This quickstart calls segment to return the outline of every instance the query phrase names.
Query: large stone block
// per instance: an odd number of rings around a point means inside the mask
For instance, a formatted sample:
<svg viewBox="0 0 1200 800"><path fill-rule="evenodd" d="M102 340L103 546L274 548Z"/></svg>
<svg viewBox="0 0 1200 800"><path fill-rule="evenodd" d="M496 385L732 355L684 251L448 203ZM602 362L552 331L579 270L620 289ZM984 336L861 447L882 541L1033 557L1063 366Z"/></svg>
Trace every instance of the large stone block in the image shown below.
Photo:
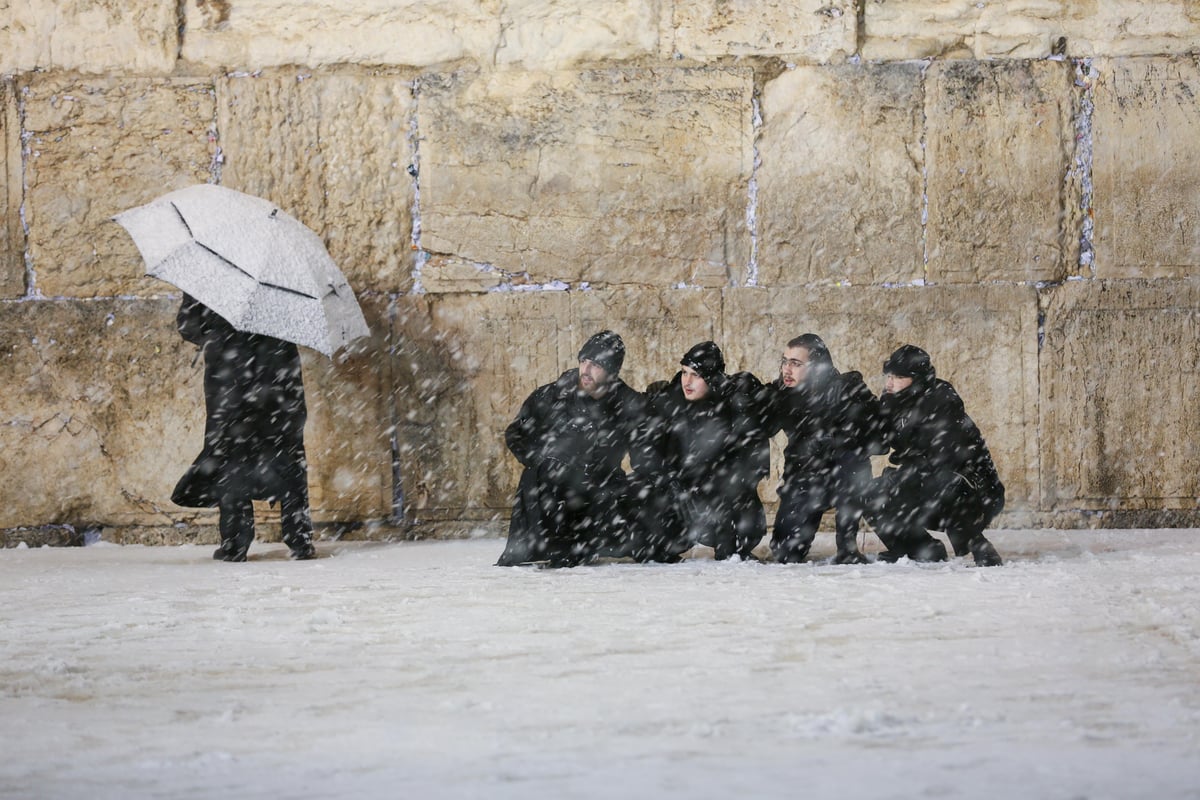
<svg viewBox="0 0 1200 800"><path fill-rule="evenodd" d="M0 398L0 498L0 528L45 524L165 525L212 517L213 513L175 507L169 500L173 486L202 447L204 426L203 363L177 333L174 324L177 300L147 300L7 302L0 317L0 378L8 390ZM384 362L377 342L337 362L304 350L306 397L310 411L306 438L314 516L319 521L386 517L390 510L390 459L387 445L380 366Z"/></svg>
<svg viewBox="0 0 1200 800"><path fill-rule="evenodd" d="M625 60L654 54L658 50L659 34L655 4L639 0L610 0L601 4L590 0L525 0L519 3L503 3L499 11L500 35L495 49L474 54L476 59L485 64L492 60L499 66L522 66L526 68L558 69L581 63Z"/></svg>
<svg viewBox="0 0 1200 800"><path fill-rule="evenodd" d="M419 92L421 247L431 254L422 274L434 274L443 263L472 262L498 269L514 282L586 281L596 285L740 284L749 263L750 239L745 218L752 161L751 95L752 75L748 69L613 69L579 72L457 74L423 78Z"/></svg>
<svg viewBox="0 0 1200 800"><path fill-rule="evenodd" d="M1127 510L1150 509L1196 509L1200 490L1200 406L1194 400L1200 392L1200 281L1190 280L1070 282L1047 291L1045 306L1045 343L1041 359L1041 376L1043 493L1047 510L1066 509Z"/></svg>
<svg viewBox="0 0 1200 800"><path fill-rule="evenodd" d="M179 79L84 79L57 75L33 79L24 91L24 133L27 150L25 219L28 229L34 288L43 295L83 297L147 294L164 291L164 284L144 276L145 266L129 236L109 218L122 210L148 202L163 193L210 180L216 151L215 100L211 82Z"/></svg>
<svg viewBox="0 0 1200 800"><path fill-rule="evenodd" d="M853 54L856 50L856 3L851 0L803 0L799 2L748 0L676 0L663 5L664 53L699 59L727 56L770 56L789 57L811 63L824 63Z"/></svg>
<svg viewBox="0 0 1200 800"><path fill-rule="evenodd" d="M0 298L19 297L25 293L24 232L21 222L20 207L22 200L22 163L20 137L20 126L14 83L9 80L0 80Z"/></svg>
<svg viewBox="0 0 1200 800"><path fill-rule="evenodd" d="M882 392L882 363L895 348L907 342L928 350L939 376L951 382L963 399L968 412L984 434L1006 487L1008 510L1038 509L1038 307L1034 288L994 285L978 286L882 288L878 287L843 287L727 290L725 300L726 360L769 381L777 376L779 359L788 340L806 332L818 333L828 344L837 369L860 371L875 394ZM779 473L778 450L773 468Z"/></svg>
<svg viewBox="0 0 1200 800"><path fill-rule="evenodd" d="M231 188L269 198L322 235L333 258L357 291L399 292L411 289L415 255L412 239L412 207L415 185L407 170L412 163L412 84L401 76L360 72L326 74L286 70L267 74L228 76L218 82L220 133L224 163L220 181Z"/></svg>
<svg viewBox="0 0 1200 800"><path fill-rule="evenodd" d="M174 68L178 49L177 0L10 0L0 5L0 74L46 70L70 70L87 73L125 72L135 74L167 74Z"/></svg>
<svg viewBox="0 0 1200 800"><path fill-rule="evenodd" d="M787 71L766 85L762 101L763 127L759 143L757 283L763 287L807 284L908 282L923 277L922 206L924 155L922 145L922 77L920 64L871 66L803 67Z"/></svg>
<svg viewBox="0 0 1200 800"><path fill-rule="evenodd" d="M1194 58L1148 59L1099 60L1093 65L1099 74L1095 90L1095 111L1092 123L1093 156L1095 275L1103 278L1184 277L1200 272L1200 196L1195 189L1200 182L1200 112L1195 99L1200 90L1200 70Z"/></svg>
<svg viewBox="0 0 1200 800"><path fill-rule="evenodd" d="M929 68L926 117L928 173L927 277L934 282L1038 281L1058 280L1077 271L1082 200L1078 181L1068 181L1075 155L1073 72L1065 62L977 62L955 61L932 64Z"/></svg>
<svg viewBox="0 0 1200 800"><path fill-rule="evenodd" d="M937 58L1017 59L1044 58L1060 50L1073 57L1183 53L1193 51L1200 32L1200 10L1189 0L991 0L892 0L864 3L865 35L861 54L870 61Z"/></svg>
<svg viewBox="0 0 1200 800"><path fill-rule="evenodd" d="M228 67L249 70L292 64L311 66L338 64L392 64L421 66L467 58L491 58L501 39L500 1L496 0L361 0L348 4L329 0L298 3L292 0L187 0L181 58L204 68Z"/></svg>

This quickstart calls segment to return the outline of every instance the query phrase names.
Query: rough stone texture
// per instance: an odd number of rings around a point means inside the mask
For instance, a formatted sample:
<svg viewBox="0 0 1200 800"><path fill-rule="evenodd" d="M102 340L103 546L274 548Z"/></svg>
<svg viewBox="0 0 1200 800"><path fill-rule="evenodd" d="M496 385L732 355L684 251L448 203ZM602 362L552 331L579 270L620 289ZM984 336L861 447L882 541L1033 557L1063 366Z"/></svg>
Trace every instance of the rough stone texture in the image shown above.
<svg viewBox="0 0 1200 800"><path fill-rule="evenodd" d="M853 54L856 49L856 4L851 0L805 0L788 2L780 0L674 0L663 4L664 55L678 54L683 57L700 59L727 56L768 56L791 57L811 63L824 63Z"/></svg>
<svg viewBox="0 0 1200 800"><path fill-rule="evenodd" d="M1200 32L1200 9L1190 0L943 0L869 0L864 4L866 29L861 55L869 61L936 58L1041 58L1051 55L1058 40L1065 37L1065 54L1072 57L1182 53L1193 51Z"/></svg>
<svg viewBox="0 0 1200 800"><path fill-rule="evenodd" d="M20 214L22 177L21 165L20 125L14 83L9 80L0 80L0 298L20 297L25 292L24 235Z"/></svg>
<svg viewBox="0 0 1200 800"><path fill-rule="evenodd" d="M520 65L526 68L558 69L578 64L603 60L618 61L656 53L659 35L655 3L644 0L611 0L601 3L590 0L525 0L519 3L503 3L500 10L500 36L494 55L496 65L510 67Z"/></svg>
<svg viewBox="0 0 1200 800"><path fill-rule="evenodd" d="M930 65L926 109L928 174L927 277L934 282L961 282L1058 280L1075 271L1078 260L1081 197L1076 183L1065 181L1075 157L1071 66L1061 62L951 62Z"/></svg>
<svg viewBox="0 0 1200 800"><path fill-rule="evenodd" d="M1042 480L1045 509L1075 508L1115 510L1142 509L1196 509L1200 490L1200 406L1194 400L1200 392L1200 281L1192 280L1070 282L1048 292L1045 307L1045 344L1041 358Z"/></svg>
<svg viewBox="0 0 1200 800"><path fill-rule="evenodd" d="M742 281L750 257L746 209L752 155L750 110L751 72L741 69L699 71L610 69L584 72L457 74L423 79L420 92L422 248L433 255L422 274L437 270L442 257L485 264L536 283L588 281L597 286L615 283L668 286L719 272L726 284Z"/></svg>
<svg viewBox="0 0 1200 800"><path fill-rule="evenodd" d="M168 501L174 484L202 446L204 420L203 363L173 329L177 300L35 301L4 304L0 320L0 383L9 389L0 395L0 512L0 529L30 524L166 525L214 516L211 512L177 508ZM387 361L368 344L365 356L353 356L338 365L312 353L305 354L306 396L310 411L306 437L315 519L322 520L386 517L390 504L390 472L384 435L379 366Z"/></svg>
<svg viewBox="0 0 1200 800"><path fill-rule="evenodd" d="M805 332L818 333L828 344L837 369L860 371L875 394L882 392L882 363L896 347L909 342L928 350L939 376L951 382L964 400L967 411L982 430L1007 489L1007 510L1038 509L1038 429L1031 421L1038 417L1038 312L1034 288L994 285L988 286L882 288L876 287L843 287L727 290L725 298L724 326L728 334L726 360L767 380L778 375L778 360L788 340ZM781 451L777 449L773 464L775 475L779 474Z"/></svg>
<svg viewBox="0 0 1200 800"><path fill-rule="evenodd" d="M9 0L0 5L0 74L39 70L72 70L87 73L123 72L129 74L167 74L174 68L178 46L178 25L175 0Z"/></svg>
<svg viewBox="0 0 1200 800"><path fill-rule="evenodd" d="M249 70L291 64L318 66L340 63L426 65L466 58L489 60L500 40L499 0L358 0L350 4L333 2L295 2L291 0L187 0L182 58L199 66L224 67Z"/></svg>
<svg viewBox="0 0 1200 800"><path fill-rule="evenodd" d="M762 286L782 286L815 283L861 283L906 282L923 277L923 250L921 221L924 159L922 148L922 77L920 64L876 66L803 67L788 71L766 85L762 102L763 126L759 143L757 283Z"/></svg>
<svg viewBox="0 0 1200 800"><path fill-rule="evenodd" d="M168 191L209 180L215 151L215 102L212 84L206 81L166 79L83 79L57 75L31 79L24 95L24 116L27 145L25 220L29 228L28 248L34 273L34 288L43 295L80 297L153 294L169 290L160 282L144 277L145 265L128 235L110 219L115 213L147 202Z"/></svg>
<svg viewBox="0 0 1200 800"><path fill-rule="evenodd" d="M1125 59L1096 61L1095 113L1092 124L1095 225L1095 274L1101 278L1185 277L1196 273L1200 264L1200 171L1200 110L1195 99L1200 90L1200 67L1194 57L1164 59Z"/></svg>
<svg viewBox="0 0 1200 800"><path fill-rule="evenodd" d="M218 81L219 127L223 158L221 184L270 199L322 235L332 256L356 291L396 292L411 289L414 260L412 237L413 180L407 171L413 160L410 132L413 99L410 81L400 76L358 72L319 74L303 70L285 70L269 74L227 77Z"/></svg>

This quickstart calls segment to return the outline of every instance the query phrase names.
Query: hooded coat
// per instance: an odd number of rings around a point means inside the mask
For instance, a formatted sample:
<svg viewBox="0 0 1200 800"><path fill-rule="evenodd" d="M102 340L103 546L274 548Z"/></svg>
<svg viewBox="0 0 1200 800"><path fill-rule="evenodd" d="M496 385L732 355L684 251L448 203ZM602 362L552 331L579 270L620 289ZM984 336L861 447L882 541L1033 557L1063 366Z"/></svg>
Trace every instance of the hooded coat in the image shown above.
<svg viewBox="0 0 1200 800"><path fill-rule="evenodd" d="M541 386L528 397L505 432L506 445L524 468L519 481L506 547L497 564L503 567L540 560L566 566L614 551L622 534L621 521L627 478L621 464L627 454L637 461L637 439L644 406L642 396L614 375L604 396L594 399L579 389L579 369L566 370L555 382Z"/></svg>
<svg viewBox="0 0 1200 800"><path fill-rule="evenodd" d="M760 403L761 383L748 372L731 376L710 372L704 376L710 391L704 399L687 401L682 389L682 373L678 373L668 382L653 385L647 389L646 459L635 475L643 487L653 487L643 492L638 528L644 545L642 557L655 560L673 560L697 542L714 547L718 559L738 554L746 558L766 533L766 517L756 486L769 472L769 439L764 429Z"/></svg>
<svg viewBox="0 0 1200 800"><path fill-rule="evenodd" d="M300 356L296 345L271 337L237 331L220 316L186 295L176 319L183 339L203 348L206 418L203 450L175 486L171 502L184 507L214 507L227 497L276 501L286 497L307 499L307 469L303 437L306 415Z"/></svg>
<svg viewBox="0 0 1200 800"><path fill-rule="evenodd" d="M865 496L871 485L870 456L878 450L880 418L879 403L858 372L838 372L827 351L817 347L809 348L809 370L802 384L790 389L779 379L768 385L767 432L771 435L784 431L787 441L780 494L781 502L772 538L772 548L780 560L801 560L806 556L825 510L837 508L837 543L839 554L857 550L856 536Z"/></svg>
<svg viewBox="0 0 1200 800"><path fill-rule="evenodd" d="M981 432L966 412L961 398L949 382L939 379L926 357L906 366L913 380L911 385L898 393L885 393L881 399L882 437L891 465L877 481L874 522L878 535L891 550L899 539L922 538L930 530L944 530L959 555L966 551L968 542L980 534L1004 507L1005 491Z"/></svg>

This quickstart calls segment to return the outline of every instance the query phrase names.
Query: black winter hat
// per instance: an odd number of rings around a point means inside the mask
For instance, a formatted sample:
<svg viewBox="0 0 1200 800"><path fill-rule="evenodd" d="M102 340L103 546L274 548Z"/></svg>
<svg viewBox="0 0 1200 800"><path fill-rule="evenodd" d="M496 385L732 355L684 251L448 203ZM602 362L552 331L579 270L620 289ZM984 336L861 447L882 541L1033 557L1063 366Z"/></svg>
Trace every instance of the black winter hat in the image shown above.
<svg viewBox="0 0 1200 800"><path fill-rule="evenodd" d="M579 351L578 357L579 361L589 360L598 365L614 377L621 369L625 355L625 346L620 336L611 330L604 330L591 336Z"/></svg>
<svg viewBox="0 0 1200 800"><path fill-rule="evenodd" d="M681 365L693 369L707 384L714 385L724 377L725 363L723 356L719 347L713 341L706 341L692 347L680 361Z"/></svg>
<svg viewBox="0 0 1200 800"><path fill-rule="evenodd" d="M900 377L908 377L919 383L931 381L935 376L935 371L928 353L922 349L913 345L905 344L892 353L890 357L884 362L883 369L886 374L890 374Z"/></svg>

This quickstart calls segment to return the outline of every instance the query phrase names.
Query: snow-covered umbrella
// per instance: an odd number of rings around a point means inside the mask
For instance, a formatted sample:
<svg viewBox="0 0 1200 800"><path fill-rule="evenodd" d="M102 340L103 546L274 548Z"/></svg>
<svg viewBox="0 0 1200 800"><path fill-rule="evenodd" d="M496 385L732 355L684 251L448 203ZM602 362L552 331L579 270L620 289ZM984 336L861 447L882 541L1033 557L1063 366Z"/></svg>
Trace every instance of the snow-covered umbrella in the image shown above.
<svg viewBox="0 0 1200 800"><path fill-rule="evenodd" d="M370 333L349 283L331 259L319 236L268 200L212 184L199 184L160 196L148 204L129 209L112 218L130 234L146 263L147 274L169 282L206 305L240 331L269 335L331 355L347 343Z"/></svg>

